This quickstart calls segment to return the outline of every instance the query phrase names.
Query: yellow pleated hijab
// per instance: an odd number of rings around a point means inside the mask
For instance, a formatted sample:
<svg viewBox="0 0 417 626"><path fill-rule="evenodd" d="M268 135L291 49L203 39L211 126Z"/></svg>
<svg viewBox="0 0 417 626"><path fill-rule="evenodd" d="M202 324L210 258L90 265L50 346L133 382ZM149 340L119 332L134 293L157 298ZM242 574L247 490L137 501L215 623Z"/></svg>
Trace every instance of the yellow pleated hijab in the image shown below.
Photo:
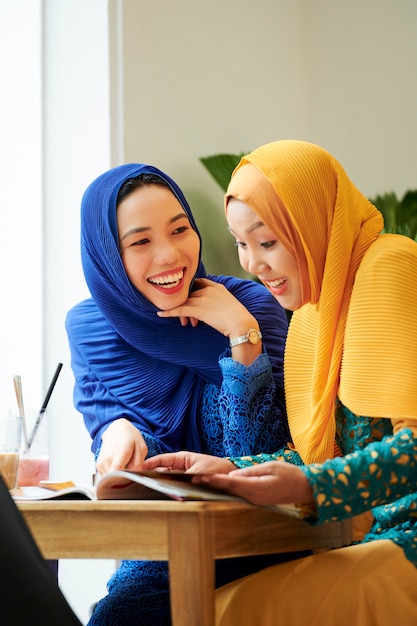
<svg viewBox="0 0 417 626"><path fill-rule="evenodd" d="M335 396L357 415L393 418L417 418L417 246L410 238L395 235L380 235L383 225L382 215L350 181L341 165L326 150L308 142L285 140L268 144L243 157L233 174L224 203L232 196L246 202L295 258L298 264L303 306L293 313L288 335L285 358L285 388L289 424L295 446L305 463L321 462L338 454L335 438Z"/></svg>

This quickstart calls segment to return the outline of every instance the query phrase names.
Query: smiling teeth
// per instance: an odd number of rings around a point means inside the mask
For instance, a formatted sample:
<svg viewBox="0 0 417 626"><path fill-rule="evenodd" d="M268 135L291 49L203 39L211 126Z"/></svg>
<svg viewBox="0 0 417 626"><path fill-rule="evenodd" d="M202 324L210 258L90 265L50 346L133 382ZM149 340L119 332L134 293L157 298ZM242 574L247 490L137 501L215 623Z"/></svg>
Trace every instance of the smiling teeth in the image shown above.
<svg viewBox="0 0 417 626"><path fill-rule="evenodd" d="M279 280L273 281L269 281L268 284L270 287L274 287L275 288L280 287L283 283L284 285L285 279L281 279Z"/></svg>
<svg viewBox="0 0 417 626"><path fill-rule="evenodd" d="M181 271L174 274L161 277L157 277L148 279L150 283L155 284L159 286L167 288L171 288L176 287L183 278L184 273L185 272Z"/></svg>

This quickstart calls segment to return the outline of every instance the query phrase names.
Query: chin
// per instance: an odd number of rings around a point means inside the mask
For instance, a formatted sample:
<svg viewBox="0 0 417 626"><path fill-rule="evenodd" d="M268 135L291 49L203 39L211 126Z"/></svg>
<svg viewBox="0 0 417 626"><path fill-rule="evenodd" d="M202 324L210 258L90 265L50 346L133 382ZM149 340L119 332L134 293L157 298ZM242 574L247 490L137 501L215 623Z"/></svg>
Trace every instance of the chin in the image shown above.
<svg viewBox="0 0 417 626"><path fill-rule="evenodd" d="M160 299L156 306L162 311L169 311L176 308L180 307L184 305L188 299L188 291L187 294L181 294L180 298L177 293L176 296L167 296L167 299Z"/></svg>

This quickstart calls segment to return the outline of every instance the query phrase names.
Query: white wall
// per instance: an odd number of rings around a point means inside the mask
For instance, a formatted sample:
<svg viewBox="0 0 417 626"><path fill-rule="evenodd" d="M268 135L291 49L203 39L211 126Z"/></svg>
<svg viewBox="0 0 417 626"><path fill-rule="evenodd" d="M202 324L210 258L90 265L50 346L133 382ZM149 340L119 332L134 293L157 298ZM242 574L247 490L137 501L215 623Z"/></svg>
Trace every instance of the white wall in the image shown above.
<svg viewBox="0 0 417 626"><path fill-rule="evenodd" d="M44 313L45 371L52 375L59 360L65 364L53 395L50 409L51 477L83 481L93 473L94 466L89 437L80 416L73 407L72 398L73 378L70 366L70 357L64 325L66 313L76 302L88 296L81 268L79 245L79 212L82 193L91 180L110 167L109 36L108 11L107 0L44 0L43 40L44 50L44 109L43 113L44 129L44 242ZM114 561L96 561L62 560L59 567L59 579L62 590L83 622L87 622L90 605L105 594L105 585L115 565Z"/></svg>
<svg viewBox="0 0 417 626"><path fill-rule="evenodd" d="M40 85L41 65L40 45L41 21L40 2L24 0L0 0L0 83L2 87L0 102L0 167L2 187L2 227L0 231L0 283L1 297L0 320L0 411L5 412L17 406L13 384L13 376L19 374L22 379L25 408L40 406L42 399L42 372L43 342L42 338L43 282L41 259L43 241L41 199L41 95Z"/></svg>
<svg viewBox="0 0 417 626"><path fill-rule="evenodd" d="M417 2L410 0L272 0L216 0L206 3L184 0L168 3L158 0L148 3L125 0L125 72L124 76L125 134L125 156L127 160L148 159L167 169L184 187L189 197L206 211L222 211L222 194L197 161L198 157L217 152L239 152L280 138L297 138L319 143L335 154L364 193L371 196L393 190L402 195L407 188L417 188L416 148L417 142L417 39L415 35L417 20Z"/></svg>
<svg viewBox="0 0 417 626"><path fill-rule="evenodd" d="M30 134L31 120L23 115L15 127L21 142L11 141L2 170L11 193L2 210L6 226L1 235L2 292L6 294L0 325L11 355L1 360L0 389L6 398L11 392L11 375L22 369L34 402L40 399L59 360L65 364L50 407L53 477L81 479L93 469L88 437L80 417L72 407L72 380L64 322L67 309L87 295L79 256L79 204L87 183L111 165L129 161L149 161L170 173L181 184L195 211L206 240L218 246L219 264L224 265L235 252L230 236L225 232L221 192L198 161L199 157L222 151L238 152L278 138L300 138L320 143L338 157L359 187L368 195L394 190L401 195L407 188L416 188L417 41L414 32L417 21L416 0L264 0L215 0L205 3L188 0L87 0L43 0L44 16L44 204L33 217L33 227L27 231L33 197L41 194L32 180L26 145ZM83 621L88 621L88 606L103 594L113 562L62 561L60 581L65 593ZM2 133L25 98L35 98L24 90L28 59L23 59L16 73L9 72L3 85L17 89L12 79L22 77L23 89L6 110L7 97L2 97L0 123ZM23 305L30 301L30 314L24 318L25 335L17 315L3 317L20 280L24 280ZM35 0L0 0L0 9L18 10ZM0 57L12 59L13 42L30 35L24 31L6 39L9 48ZM0 45L6 36L6 26L0 33ZM208 226L216 216L214 231Z"/></svg>
<svg viewBox="0 0 417 626"><path fill-rule="evenodd" d="M417 2L413 0L318 0L311 2L304 0L303 25L304 57L309 60L305 84L306 104L306 127L308 139L322 144L340 160L358 187L370 197L387 192L394 191L401 197L407 189L417 189L417 160L416 156L417 136L416 112L417 108Z"/></svg>
<svg viewBox="0 0 417 626"><path fill-rule="evenodd" d="M140 2L124 0L124 132L125 160L155 163L178 181L190 202L204 236L203 253L209 245L216 247L216 257L206 269L214 272L243 274L237 261L235 246L225 227L221 190L198 161L199 157L219 152L235 152L247 151L265 142L284 136L301 138L306 135L304 81L306 64L300 27L302 4L299 0L258 0L214 0L204 3L191 0Z"/></svg>

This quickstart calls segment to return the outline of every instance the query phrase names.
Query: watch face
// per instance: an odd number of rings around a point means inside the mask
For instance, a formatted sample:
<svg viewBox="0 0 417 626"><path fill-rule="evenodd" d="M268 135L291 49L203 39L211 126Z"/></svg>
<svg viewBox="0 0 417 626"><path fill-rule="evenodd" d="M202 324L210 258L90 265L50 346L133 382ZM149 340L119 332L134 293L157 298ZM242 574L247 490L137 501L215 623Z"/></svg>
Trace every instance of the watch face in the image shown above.
<svg viewBox="0 0 417 626"><path fill-rule="evenodd" d="M255 344L257 344L260 340L259 334L257 330L251 329L248 333L248 338L250 343Z"/></svg>

